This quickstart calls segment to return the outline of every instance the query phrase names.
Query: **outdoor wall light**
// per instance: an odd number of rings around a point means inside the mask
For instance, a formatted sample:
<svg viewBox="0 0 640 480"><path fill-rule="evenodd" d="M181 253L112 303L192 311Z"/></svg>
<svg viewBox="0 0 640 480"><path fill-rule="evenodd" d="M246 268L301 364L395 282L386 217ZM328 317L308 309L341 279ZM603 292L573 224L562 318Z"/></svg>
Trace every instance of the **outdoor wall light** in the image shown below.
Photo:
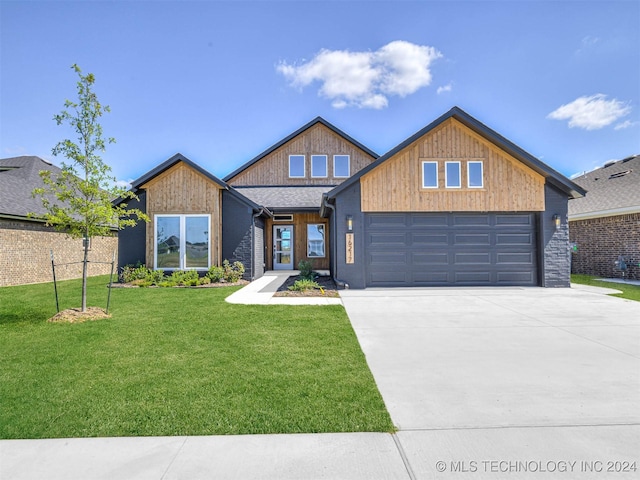
<svg viewBox="0 0 640 480"><path fill-rule="evenodd" d="M353 230L353 219L352 215L347 215L346 218L347 230L348 232L352 232Z"/></svg>
<svg viewBox="0 0 640 480"><path fill-rule="evenodd" d="M555 229L558 230L560 228L561 224L561 217L557 214L556 213L553 217L553 220L555 225Z"/></svg>

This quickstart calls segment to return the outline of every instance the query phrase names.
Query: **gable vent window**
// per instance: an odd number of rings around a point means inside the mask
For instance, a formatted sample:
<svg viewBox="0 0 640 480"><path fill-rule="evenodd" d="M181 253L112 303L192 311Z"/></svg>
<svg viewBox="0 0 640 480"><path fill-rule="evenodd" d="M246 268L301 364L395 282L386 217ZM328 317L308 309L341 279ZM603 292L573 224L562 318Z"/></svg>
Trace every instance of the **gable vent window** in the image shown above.
<svg viewBox="0 0 640 480"><path fill-rule="evenodd" d="M350 176L350 155L333 155L334 171L334 178L346 178Z"/></svg>
<svg viewBox="0 0 640 480"><path fill-rule="evenodd" d="M315 178L327 178L327 172L328 168L327 163L327 155L311 155L311 176Z"/></svg>
<svg viewBox="0 0 640 480"><path fill-rule="evenodd" d="M483 188L483 161L469 161L467 164L467 168L468 188Z"/></svg>
<svg viewBox="0 0 640 480"><path fill-rule="evenodd" d="M446 188L461 188L461 173L460 162L445 162L445 184Z"/></svg>
<svg viewBox="0 0 640 480"><path fill-rule="evenodd" d="M609 178L610 179L619 178L631 173L631 170L627 170L627 171L618 172L610 175Z"/></svg>
<svg viewBox="0 0 640 480"><path fill-rule="evenodd" d="M276 222L292 222L293 220L293 214L277 214L273 216L273 221Z"/></svg>
<svg viewBox="0 0 640 480"><path fill-rule="evenodd" d="M438 188L438 163L434 161L422 161L422 184L423 188Z"/></svg>
<svg viewBox="0 0 640 480"><path fill-rule="evenodd" d="M289 155L289 178L305 178L305 155Z"/></svg>

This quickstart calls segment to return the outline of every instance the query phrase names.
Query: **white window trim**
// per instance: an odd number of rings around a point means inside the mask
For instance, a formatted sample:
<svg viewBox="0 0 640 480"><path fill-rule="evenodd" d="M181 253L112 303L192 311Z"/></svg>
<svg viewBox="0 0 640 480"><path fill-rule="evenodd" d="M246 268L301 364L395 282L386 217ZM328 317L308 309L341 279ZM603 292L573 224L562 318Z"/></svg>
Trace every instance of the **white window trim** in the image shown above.
<svg viewBox="0 0 640 480"><path fill-rule="evenodd" d="M350 155L346 154L340 154L338 155L334 155L333 158L333 177L336 178L349 178L350 176ZM348 174L345 176L337 175L336 172L336 157L346 157L347 159L347 168Z"/></svg>
<svg viewBox="0 0 640 480"><path fill-rule="evenodd" d="M421 166L422 164L422 188L427 189L437 189L439 186L438 163L440 162L434 161L422 161ZM435 164L436 168L435 186L429 186L425 185L425 172L424 168L425 164Z"/></svg>
<svg viewBox="0 0 640 480"><path fill-rule="evenodd" d="M302 154L292 154L290 155L289 156L289 166L288 164L289 170L289 178L306 178L306 156ZM300 176L295 176L291 174L291 158L293 157L302 157L303 159L303 174Z"/></svg>
<svg viewBox="0 0 640 480"><path fill-rule="evenodd" d="M154 230L153 234L154 240L154 270L162 269L163 270L186 270L207 271L211 265L211 214L154 214ZM172 268L158 267L157 256L157 224L159 218L180 218L180 250L181 254L180 259L180 264L178 268ZM206 217L208 222L208 248L207 267L186 267L186 217Z"/></svg>
<svg viewBox="0 0 640 480"><path fill-rule="evenodd" d="M328 155L315 154L311 156L311 178L327 178L328 176ZM318 158L319 157L324 157L325 175L314 175L313 172L313 167L314 157Z"/></svg>
<svg viewBox="0 0 640 480"><path fill-rule="evenodd" d="M321 223L319 224L307 224L307 258L313 259L316 258L326 258L326 236L327 232L326 225ZM322 226L323 228L324 233L323 242L323 255L321 256L311 256L310 253L309 231L309 226Z"/></svg>
<svg viewBox="0 0 640 480"><path fill-rule="evenodd" d="M459 161L448 161L446 162L445 163L445 187L451 189L459 189L462 187L461 168L461 162ZM457 164L458 166L458 185L453 186L449 184L449 179L448 170L447 166L450 164Z"/></svg>
<svg viewBox="0 0 640 480"><path fill-rule="evenodd" d="M469 188L476 189L480 189L484 188L484 170L483 161L468 161L467 164L467 187ZM472 186L470 183L471 179L470 172L470 168L471 164L480 164L481 172L481 184L478 186Z"/></svg>

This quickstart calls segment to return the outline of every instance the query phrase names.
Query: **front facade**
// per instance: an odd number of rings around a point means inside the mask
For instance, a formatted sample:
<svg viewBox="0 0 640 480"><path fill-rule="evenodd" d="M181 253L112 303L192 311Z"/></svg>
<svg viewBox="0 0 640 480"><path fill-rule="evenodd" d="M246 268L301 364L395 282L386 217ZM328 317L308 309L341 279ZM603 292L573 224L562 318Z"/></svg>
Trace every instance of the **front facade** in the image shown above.
<svg viewBox="0 0 640 480"><path fill-rule="evenodd" d="M572 252L572 272L609 278L623 277L636 280L640 279L640 154L617 161L608 162L603 166L573 179L576 183L589 191L588 196L569 201L570 240L573 246Z"/></svg>
<svg viewBox="0 0 640 480"><path fill-rule="evenodd" d="M321 118L314 119L221 180L216 178L178 154L132 184L140 199L140 206L153 220L144 227L121 232L121 265L139 261L154 269L205 269L226 259L244 263L248 280L260 277L266 270L295 270L301 260L311 260L315 270L329 270L337 281L350 287L456 285L538 285L550 287L569 285L569 264L567 200L585 194L582 189L456 107L381 157Z"/></svg>
<svg viewBox="0 0 640 480"><path fill-rule="evenodd" d="M32 196L32 191L36 188L43 186L39 172L45 170L51 171L54 175L60 172L59 168L35 156L23 156L0 159L0 287L53 281L52 272L51 252L57 265L56 276L58 280L82 278L83 239L74 239L66 234L46 225L42 220L29 216L29 212L38 215L44 213L41 200ZM90 245L88 271L89 276L109 274L111 270L110 262L117 256L118 239L115 231L112 236L92 238Z"/></svg>

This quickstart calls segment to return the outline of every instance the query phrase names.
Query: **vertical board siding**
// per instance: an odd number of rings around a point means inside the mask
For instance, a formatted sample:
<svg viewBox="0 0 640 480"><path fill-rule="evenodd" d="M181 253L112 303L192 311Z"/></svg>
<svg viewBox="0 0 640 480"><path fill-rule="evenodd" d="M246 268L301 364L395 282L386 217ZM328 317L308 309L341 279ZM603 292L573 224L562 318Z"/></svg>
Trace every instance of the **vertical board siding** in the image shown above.
<svg viewBox="0 0 640 480"><path fill-rule="evenodd" d="M349 155L351 175L373 162L374 158L322 124L316 124L260 160L228 181L229 185L238 186L284 185L290 186L336 185L341 183L347 178L334 178L333 173L333 155ZM311 155L327 155L328 176L324 178L311 178ZM297 155L305 155L305 178L289 178L289 155Z"/></svg>
<svg viewBox="0 0 640 480"><path fill-rule="evenodd" d="M328 220L322 217L317 213L297 213L293 215L293 222L275 222L275 225L294 225L294 269L298 269L298 263L302 260L307 260L307 224L324 224L325 228L325 258L313 258L313 268L317 270L328 270L330 267L329 261L330 249L330 236ZM273 219L269 218L266 223L266 265L269 270L273 269L273 229L274 223Z"/></svg>
<svg viewBox="0 0 640 480"><path fill-rule="evenodd" d="M154 265L154 215L159 214L211 214L211 230L209 234L211 245L211 264L220 264L222 227L221 220L221 187L184 163L180 162L140 187L146 190L147 210L150 220L146 227L146 266L152 269Z"/></svg>
<svg viewBox="0 0 640 480"><path fill-rule="evenodd" d="M362 192L361 208L363 212L476 211L480 212L501 211L543 211L545 207L544 190L545 181L543 177L454 119L449 119L436 129L426 134L361 178ZM467 161L482 160L484 186L480 189L467 189ZM422 189L422 161L438 161L438 189ZM461 189L445 189L445 161L461 161Z"/></svg>

